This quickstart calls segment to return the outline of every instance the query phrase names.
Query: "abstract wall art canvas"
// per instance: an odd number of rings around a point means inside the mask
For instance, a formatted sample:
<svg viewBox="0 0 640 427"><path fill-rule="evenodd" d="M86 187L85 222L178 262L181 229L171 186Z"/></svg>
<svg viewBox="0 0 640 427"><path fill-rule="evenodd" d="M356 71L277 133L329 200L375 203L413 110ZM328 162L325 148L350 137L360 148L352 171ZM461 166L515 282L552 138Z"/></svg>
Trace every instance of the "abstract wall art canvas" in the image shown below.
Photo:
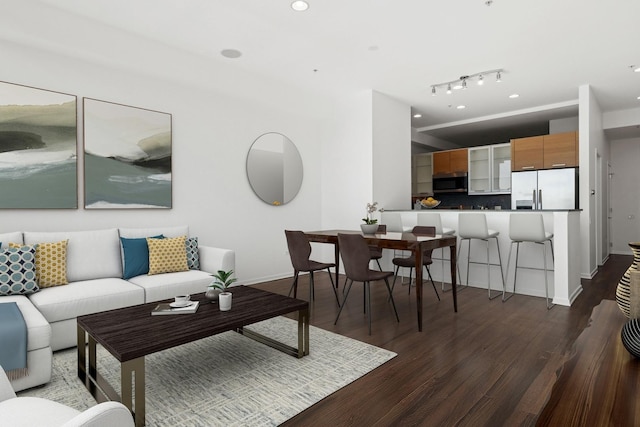
<svg viewBox="0 0 640 427"><path fill-rule="evenodd" d="M77 193L77 109L76 96L10 83L0 82L0 208L31 209L74 209L78 208Z"/></svg>
<svg viewBox="0 0 640 427"><path fill-rule="evenodd" d="M172 119L171 114L87 98L84 98L84 165L85 209L94 209L172 208Z"/></svg>

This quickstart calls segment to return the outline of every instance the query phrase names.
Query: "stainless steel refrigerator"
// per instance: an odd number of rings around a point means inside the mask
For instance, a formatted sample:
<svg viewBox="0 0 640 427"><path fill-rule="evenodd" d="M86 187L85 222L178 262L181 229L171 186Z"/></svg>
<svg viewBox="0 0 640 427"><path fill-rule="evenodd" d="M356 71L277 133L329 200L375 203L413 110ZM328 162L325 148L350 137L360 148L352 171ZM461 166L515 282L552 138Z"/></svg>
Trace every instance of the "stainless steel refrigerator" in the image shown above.
<svg viewBox="0 0 640 427"><path fill-rule="evenodd" d="M511 193L512 209L548 210L553 209L578 209L578 168L573 168L512 172L511 177L512 182Z"/></svg>

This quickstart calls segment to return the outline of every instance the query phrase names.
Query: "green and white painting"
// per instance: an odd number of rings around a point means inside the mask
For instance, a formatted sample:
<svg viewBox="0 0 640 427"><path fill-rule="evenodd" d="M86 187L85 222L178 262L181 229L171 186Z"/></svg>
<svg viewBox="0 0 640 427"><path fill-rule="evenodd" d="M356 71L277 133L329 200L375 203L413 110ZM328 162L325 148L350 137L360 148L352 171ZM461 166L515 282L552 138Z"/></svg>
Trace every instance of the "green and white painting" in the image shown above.
<svg viewBox="0 0 640 427"><path fill-rule="evenodd" d="M78 207L77 196L77 139L76 96L4 82L0 82L0 208L31 209L51 208L56 209L74 209Z"/></svg>
<svg viewBox="0 0 640 427"><path fill-rule="evenodd" d="M91 99L84 97L84 147L85 209L172 208L172 182L171 157L172 143L171 114Z"/></svg>

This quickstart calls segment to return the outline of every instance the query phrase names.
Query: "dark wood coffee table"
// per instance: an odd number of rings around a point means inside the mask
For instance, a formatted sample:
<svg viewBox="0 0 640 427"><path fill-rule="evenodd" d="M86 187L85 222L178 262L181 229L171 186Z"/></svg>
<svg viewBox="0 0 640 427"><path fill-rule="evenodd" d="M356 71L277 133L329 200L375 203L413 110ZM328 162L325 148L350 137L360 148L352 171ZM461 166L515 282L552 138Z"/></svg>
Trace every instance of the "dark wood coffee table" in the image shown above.
<svg viewBox="0 0 640 427"><path fill-rule="evenodd" d="M308 302L245 286L237 286L230 289L233 294L232 310L222 313L216 304L212 304L201 294L192 295L192 300L200 300L200 306L195 314L184 314L152 316L151 312L158 302L102 312L78 317L77 321L78 333L78 376L98 402L109 400L120 401L130 409L134 417L136 426L145 425L145 356L227 331L235 331L298 358L309 354L309 309ZM247 325L296 311L298 312L298 348L292 347L247 329ZM96 348L98 342L121 363L121 397L114 389L97 371Z"/></svg>

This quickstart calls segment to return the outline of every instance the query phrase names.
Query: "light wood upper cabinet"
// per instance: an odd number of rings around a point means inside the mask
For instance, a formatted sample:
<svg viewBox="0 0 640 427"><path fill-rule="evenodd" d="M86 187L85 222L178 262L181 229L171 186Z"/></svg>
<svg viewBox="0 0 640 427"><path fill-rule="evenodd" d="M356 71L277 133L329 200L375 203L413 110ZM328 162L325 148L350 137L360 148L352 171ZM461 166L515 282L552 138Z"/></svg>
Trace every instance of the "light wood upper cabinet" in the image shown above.
<svg viewBox="0 0 640 427"><path fill-rule="evenodd" d="M578 154L578 141L577 132L568 132L544 136L544 169L551 168L574 167L579 165Z"/></svg>
<svg viewBox="0 0 640 427"><path fill-rule="evenodd" d="M579 166L578 149L578 132L567 132L563 133L515 139L511 140L512 169L514 171L574 167Z"/></svg>
<svg viewBox="0 0 640 427"><path fill-rule="evenodd" d="M543 154L544 140L544 136L536 136L534 137L511 139L511 157L512 171L543 169L544 164L544 158Z"/></svg>
<svg viewBox="0 0 640 427"><path fill-rule="evenodd" d="M433 154L433 175L449 174L453 173L468 172L468 149L458 149L456 150L451 150L435 152Z"/></svg>
<svg viewBox="0 0 640 427"><path fill-rule="evenodd" d="M450 151L450 170L452 173L461 172L468 172L468 149L459 149Z"/></svg>

